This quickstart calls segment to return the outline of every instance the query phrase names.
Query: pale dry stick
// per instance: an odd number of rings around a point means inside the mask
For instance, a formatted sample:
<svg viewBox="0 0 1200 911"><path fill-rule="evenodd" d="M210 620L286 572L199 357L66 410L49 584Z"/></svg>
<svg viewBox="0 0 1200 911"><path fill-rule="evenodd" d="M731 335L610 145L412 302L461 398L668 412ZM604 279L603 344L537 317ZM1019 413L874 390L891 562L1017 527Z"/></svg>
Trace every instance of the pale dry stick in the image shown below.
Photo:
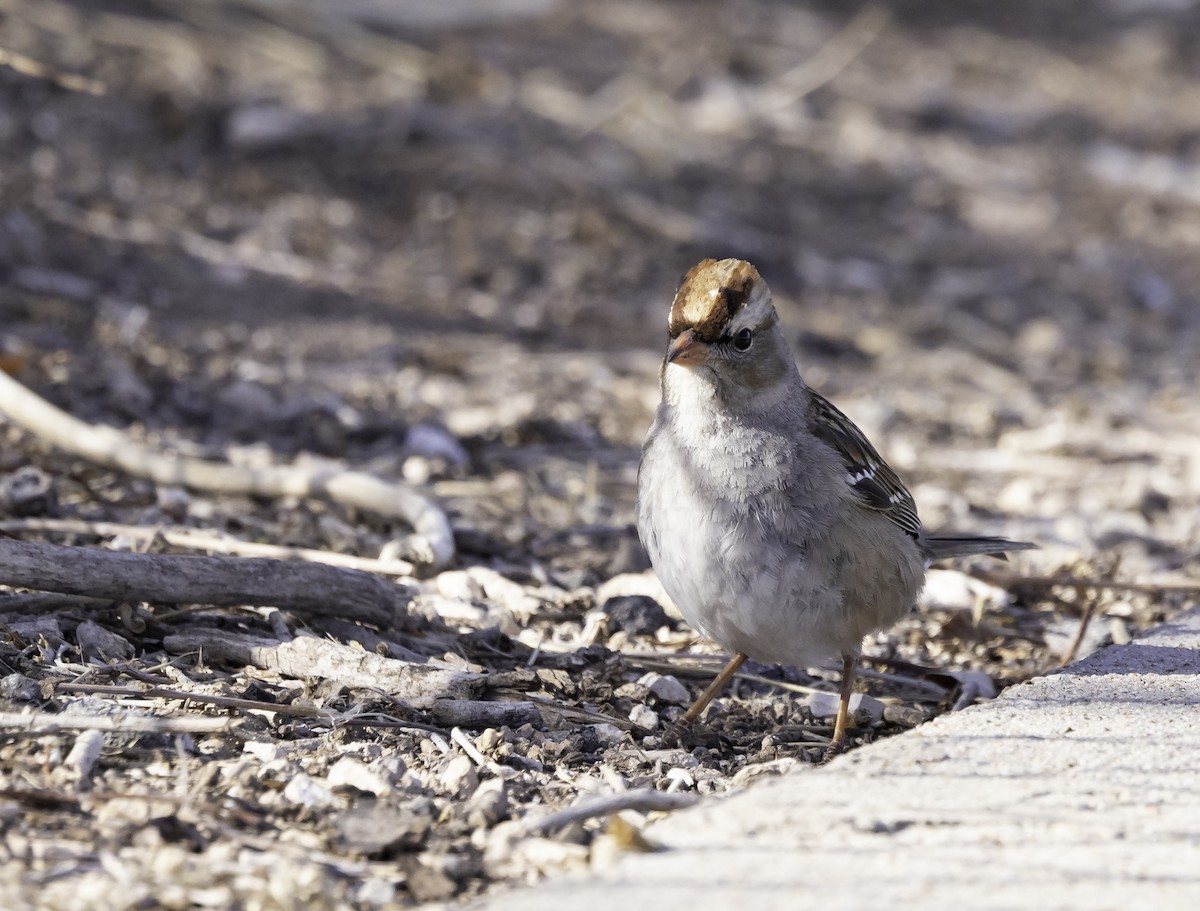
<svg viewBox="0 0 1200 911"><path fill-rule="evenodd" d="M757 683L787 692L805 695L809 695L828 692L827 690L773 679L750 673L737 672L732 679Z"/></svg>
<svg viewBox="0 0 1200 911"><path fill-rule="evenodd" d="M48 81L61 88L74 91L79 91L94 95L102 95L106 93L106 87L102 82L75 74L58 72L34 59L0 47L0 66L7 66L24 75Z"/></svg>
<svg viewBox="0 0 1200 911"><path fill-rule="evenodd" d="M491 764L460 727L454 727L450 733L451 740L460 747L463 751L478 767L482 768L491 765Z"/></svg>
<svg viewBox="0 0 1200 911"><path fill-rule="evenodd" d="M453 533L445 513L429 497L406 484L390 483L365 473L332 467L274 466L251 468L158 452L145 447L114 428L89 425L60 410L5 374L0 372L0 413L44 440L91 461L166 485L179 485L196 489L262 497L319 496L380 515L405 520L417 534L412 548L420 562L436 570L452 561L455 550Z"/></svg>
<svg viewBox="0 0 1200 911"><path fill-rule="evenodd" d="M265 18L276 22L278 27L292 34L304 34L303 40L328 44L333 50L347 58L373 67L419 87L424 85L435 62L434 54L389 34L376 31L355 21L354 12L346 13L346 3L324 4L285 2L278 0L244 0L244 4ZM480 62L484 75L490 75L488 64ZM387 9L394 13L399 11L390 3ZM185 0L184 7L191 4Z"/></svg>
<svg viewBox="0 0 1200 911"><path fill-rule="evenodd" d="M66 519L29 518L0 521L0 531L16 534L32 531L55 534L88 535L103 538L118 536L140 541L152 541L157 539L176 547L210 551L228 555L262 557L284 560L295 560L320 563L384 575L410 577L416 569L412 563L401 560L387 560L350 555L319 549L284 546L245 541L232 536L188 527L140 526L109 522Z"/></svg>
<svg viewBox="0 0 1200 911"><path fill-rule="evenodd" d="M127 686L62 682L55 685L56 692L80 694L122 696L137 698L160 698L207 704L243 711L256 711L275 714L320 719L332 723L335 715L331 711L314 706L304 706L270 703L261 701L181 690L158 686Z"/></svg>
<svg viewBox="0 0 1200 911"><path fill-rule="evenodd" d="M876 39L890 21L891 13L887 8L872 4L862 9L853 19L812 57L773 80L765 88L768 93L765 108L773 110L783 108L795 103L833 80L864 52L867 47Z"/></svg>
<svg viewBox="0 0 1200 911"><path fill-rule="evenodd" d="M426 708L441 699L469 699L477 695L486 683L486 675L452 668L438 662L414 663L386 657L344 644L305 635L285 642L234 634L227 630L192 629L163 637L164 650L171 654L202 653L206 658L234 665L250 665L296 679L322 679L347 688L374 691L405 700L410 706Z"/></svg>
<svg viewBox="0 0 1200 911"><path fill-rule="evenodd" d="M1157 595L1177 594L1190 595L1200 595L1200 580L1177 579L1161 582L1126 582L1066 575L1025 575L1001 571L977 569L972 574L990 584L1011 590L1015 588L1073 588L1081 599L1085 599L1087 589L1131 592L1136 594ZM1095 614L1098 606L1097 599L1087 597L1078 630L1060 661L1060 668L1074 661L1089 625Z"/></svg>
<svg viewBox="0 0 1200 911"><path fill-rule="evenodd" d="M699 800L693 795L670 793L648 789L637 789L605 796L554 812L540 818L522 820L519 825L522 832L528 835L551 832L577 822L630 810L646 813L674 811L692 806Z"/></svg>
<svg viewBox="0 0 1200 911"><path fill-rule="evenodd" d="M241 723L239 719L196 715L164 717L131 714L102 716L67 713L56 714L0 712L0 729L9 734L20 732L40 735L82 730L140 733L212 733L230 731Z"/></svg>
<svg viewBox="0 0 1200 911"><path fill-rule="evenodd" d="M667 673L677 677L700 678L711 679L726 662L720 656L657 651L653 652L636 652L622 653L622 657L630 666L639 670Z"/></svg>
<svg viewBox="0 0 1200 911"><path fill-rule="evenodd" d="M928 695L940 698L945 695L950 687L940 685L931 681L898 674L883 672L860 666L856 672L856 676L868 679L873 679L913 688L922 691Z"/></svg>
<svg viewBox="0 0 1200 911"><path fill-rule="evenodd" d="M24 588L123 601L141 601L170 604L203 603L220 606L271 606L307 613L336 616L385 627L404 617L409 598L407 589L372 575L340 567L257 558L185 555L143 554L0 539L0 584Z"/></svg>
<svg viewBox="0 0 1200 911"><path fill-rule="evenodd" d="M358 712L356 713L344 713L337 719L337 725L341 727L369 727L410 729L417 730L443 737L449 737L451 732L435 726L400 718L381 712Z"/></svg>
<svg viewBox="0 0 1200 911"><path fill-rule="evenodd" d="M1161 582L1126 582L1069 575L1024 575L1016 573L984 569L973 569L970 574L997 587L1011 590L1015 588L1050 588L1054 587L1087 588L1155 595L1170 594L1200 594L1200 580L1184 579L1173 579Z"/></svg>

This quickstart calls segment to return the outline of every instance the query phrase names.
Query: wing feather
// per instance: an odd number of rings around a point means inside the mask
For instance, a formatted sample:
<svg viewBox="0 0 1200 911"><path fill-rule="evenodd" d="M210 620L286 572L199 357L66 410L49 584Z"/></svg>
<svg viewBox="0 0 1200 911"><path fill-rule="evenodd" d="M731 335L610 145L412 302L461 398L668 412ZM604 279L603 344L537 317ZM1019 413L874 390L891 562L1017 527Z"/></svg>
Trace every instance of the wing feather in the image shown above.
<svg viewBox="0 0 1200 911"><path fill-rule="evenodd" d="M835 406L817 392L812 392L813 408L813 429L817 437L832 447L841 457L846 469L846 482L855 492L864 506L882 512L906 533L915 539L920 539L921 525L913 498L893 469L886 463L859 428Z"/></svg>

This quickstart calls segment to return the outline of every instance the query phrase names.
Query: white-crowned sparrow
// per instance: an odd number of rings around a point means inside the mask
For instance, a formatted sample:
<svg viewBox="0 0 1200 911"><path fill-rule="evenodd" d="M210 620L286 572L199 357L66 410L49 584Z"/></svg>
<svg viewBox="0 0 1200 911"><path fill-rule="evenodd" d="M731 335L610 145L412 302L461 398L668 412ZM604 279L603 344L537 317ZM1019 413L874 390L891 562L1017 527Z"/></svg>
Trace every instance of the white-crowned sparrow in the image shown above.
<svg viewBox="0 0 1200 911"><path fill-rule="evenodd" d="M748 656L762 662L804 666L843 655L842 694L829 756L841 749L855 667L864 636L894 623L912 608L931 560L1033 547L999 537L934 537L922 528L912 496L862 433L843 413L803 382L784 336L767 286L750 262L727 259L702 261L684 276L670 311L668 347L661 372L662 400L642 451L638 483L638 528L661 583L690 624L734 654L732 660L683 718L692 722Z"/></svg>

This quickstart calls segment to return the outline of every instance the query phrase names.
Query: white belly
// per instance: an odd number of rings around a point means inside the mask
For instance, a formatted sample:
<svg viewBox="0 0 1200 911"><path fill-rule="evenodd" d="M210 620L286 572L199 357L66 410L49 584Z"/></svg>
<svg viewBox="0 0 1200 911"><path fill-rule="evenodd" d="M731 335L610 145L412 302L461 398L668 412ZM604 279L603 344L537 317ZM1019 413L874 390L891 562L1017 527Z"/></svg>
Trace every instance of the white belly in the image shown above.
<svg viewBox="0 0 1200 911"><path fill-rule="evenodd" d="M651 460L644 461L639 482L639 529L661 583L691 626L732 652L740 651L761 662L807 666L860 647L864 635L893 623L911 607L920 584L920 564L914 545L911 565L873 566L858 562L835 543L845 538L796 515L785 492L776 485L760 491L730 491L717 488L710 477L698 476L695 461L665 438ZM902 534L880 516L878 527L868 520L868 534Z"/></svg>

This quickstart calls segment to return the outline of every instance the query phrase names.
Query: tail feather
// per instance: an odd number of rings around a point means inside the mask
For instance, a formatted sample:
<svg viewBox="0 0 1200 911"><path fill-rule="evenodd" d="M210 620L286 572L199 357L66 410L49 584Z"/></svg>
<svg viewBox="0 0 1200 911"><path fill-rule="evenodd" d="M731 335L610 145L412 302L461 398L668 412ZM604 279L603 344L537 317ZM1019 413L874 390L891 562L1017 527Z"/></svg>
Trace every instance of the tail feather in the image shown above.
<svg viewBox="0 0 1200 911"><path fill-rule="evenodd" d="M1015 541L1001 537L956 536L925 537L921 542L926 557L931 561L950 558L977 555L989 555L1007 561L1006 552L1038 548L1034 543Z"/></svg>

